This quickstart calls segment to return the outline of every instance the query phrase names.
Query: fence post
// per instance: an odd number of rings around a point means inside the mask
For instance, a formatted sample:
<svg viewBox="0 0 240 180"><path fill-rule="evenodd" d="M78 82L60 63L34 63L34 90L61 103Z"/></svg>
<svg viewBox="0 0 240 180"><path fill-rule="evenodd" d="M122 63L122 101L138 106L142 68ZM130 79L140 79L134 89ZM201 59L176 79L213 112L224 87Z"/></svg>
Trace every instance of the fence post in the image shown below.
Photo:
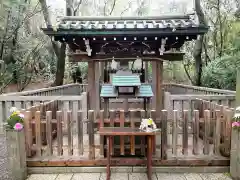
<svg viewBox="0 0 240 180"><path fill-rule="evenodd" d="M4 134L4 127L3 129L4 121L4 116L3 112L4 114L3 107L4 103L0 101L0 135L3 134Z"/></svg>
<svg viewBox="0 0 240 180"><path fill-rule="evenodd" d="M230 173L233 179L240 179L240 154L239 156L240 148L240 132L237 130L232 130L231 143L231 148L230 165Z"/></svg>
<svg viewBox="0 0 240 180"><path fill-rule="evenodd" d="M230 168L230 173L233 179L240 179L240 152L240 131L236 130L237 129L232 129L231 144ZM236 91L236 107L239 107L240 105L240 71L238 68L237 74Z"/></svg>
<svg viewBox="0 0 240 180"><path fill-rule="evenodd" d="M168 119L172 119L172 115L174 114L172 114L173 110L171 99L170 96L171 98L171 93L169 92L164 92L164 109L168 111Z"/></svg>
<svg viewBox="0 0 240 180"><path fill-rule="evenodd" d="M87 92L83 92L81 96L82 96L81 103L82 118L82 121L84 122L87 118L87 116L88 112L87 114L88 109L87 104ZM83 128L83 134L87 134L87 123L83 123Z"/></svg>

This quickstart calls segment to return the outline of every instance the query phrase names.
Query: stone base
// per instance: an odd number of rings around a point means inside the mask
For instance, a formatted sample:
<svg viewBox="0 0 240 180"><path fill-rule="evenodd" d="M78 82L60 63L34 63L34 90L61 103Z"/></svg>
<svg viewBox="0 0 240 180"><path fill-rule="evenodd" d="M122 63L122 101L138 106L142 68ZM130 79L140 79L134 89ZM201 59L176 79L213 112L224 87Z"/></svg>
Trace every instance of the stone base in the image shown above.
<svg viewBox="0 0 240 180"><path fill-rule="evenodd" d="M24 131L18 132L14 130L7 130L6 133L6 139L8 155L7 154L9 172L14 180L25 180L27 177L26 158L25 141Z"/></svg>

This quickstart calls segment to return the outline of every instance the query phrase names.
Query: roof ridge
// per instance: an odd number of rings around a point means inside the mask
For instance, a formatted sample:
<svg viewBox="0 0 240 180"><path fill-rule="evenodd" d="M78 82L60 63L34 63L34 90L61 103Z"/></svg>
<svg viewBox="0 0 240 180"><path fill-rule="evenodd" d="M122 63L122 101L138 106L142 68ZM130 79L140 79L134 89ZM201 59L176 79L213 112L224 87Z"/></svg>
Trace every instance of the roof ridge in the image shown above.
<svg viewBox="0 0 240 180"><path fill-rule="evenodd" d="M156 16L143 16L145 17L139 16L62 16L57 18L61 21L112 21L117 20L115 21L122 20L137 20L157 20L174 19L190 19L190 16L193 15L192 13L190 14L179 14Z"/></svg>

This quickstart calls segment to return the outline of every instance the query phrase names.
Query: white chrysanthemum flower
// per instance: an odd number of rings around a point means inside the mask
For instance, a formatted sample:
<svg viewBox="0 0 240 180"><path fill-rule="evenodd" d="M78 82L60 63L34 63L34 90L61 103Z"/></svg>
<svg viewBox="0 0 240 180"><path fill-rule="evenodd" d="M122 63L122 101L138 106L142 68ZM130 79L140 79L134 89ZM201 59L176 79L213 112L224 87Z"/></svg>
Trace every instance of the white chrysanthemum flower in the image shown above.
<svg viewBox="0 0 240 180"><path fill-rule="evenodd" d="M15 107L11 107L10 110L11 113L18 111L19 110Z"/></svg>
<svg viewBox="0 0 240 180"><path fill-rule="evenodd" d="M236 109L236 111L240 111L240 107L239 105Z"/></svg>
<svg viewBox="0 0 240 180"><path fill-rule="evenodd" d="M157 128L155 122L150 118L148 119L142 119L140 127L140 129L144 130L142 129L149 129L148 126L148 125L152 125L154 130L155 129Z"/></svg>

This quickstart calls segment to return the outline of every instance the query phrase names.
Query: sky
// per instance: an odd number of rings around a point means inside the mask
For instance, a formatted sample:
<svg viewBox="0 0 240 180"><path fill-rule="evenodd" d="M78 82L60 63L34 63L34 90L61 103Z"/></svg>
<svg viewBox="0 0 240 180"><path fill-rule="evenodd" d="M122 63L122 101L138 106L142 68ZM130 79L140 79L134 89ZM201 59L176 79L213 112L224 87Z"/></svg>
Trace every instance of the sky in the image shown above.
<svg viewBox="0 0 240 180"><path fill-rule="evenodd" d="M184 12L182 11L193 12L194 2L194 0L146 0L147 3L149 7L148 11L148 15L155 15L170 14L168 13L173 11L177 14L182 13ZM66 0L47 0L48 5L49 5L52 12L58 11L57 15L60 12L64 13L65 11L65 6ZM127 6L129 1L133 1L132 6L133 8L138 6L136 2L140 0L117 0L117 3L119 4L116 5L119 11L119 12L116 11L115 14L119 13L125 6ZM104 3L105 0L98 0L99 3ZM85 14L91 14L91 11L90 13L86 12ZM98 12L97 12L93 15L98 15ZM172 9L169 8L172 7L176 7ZM96 2L97 0L92 0ZM128 15L130 14L126 14L124 15Z"/></svg>

